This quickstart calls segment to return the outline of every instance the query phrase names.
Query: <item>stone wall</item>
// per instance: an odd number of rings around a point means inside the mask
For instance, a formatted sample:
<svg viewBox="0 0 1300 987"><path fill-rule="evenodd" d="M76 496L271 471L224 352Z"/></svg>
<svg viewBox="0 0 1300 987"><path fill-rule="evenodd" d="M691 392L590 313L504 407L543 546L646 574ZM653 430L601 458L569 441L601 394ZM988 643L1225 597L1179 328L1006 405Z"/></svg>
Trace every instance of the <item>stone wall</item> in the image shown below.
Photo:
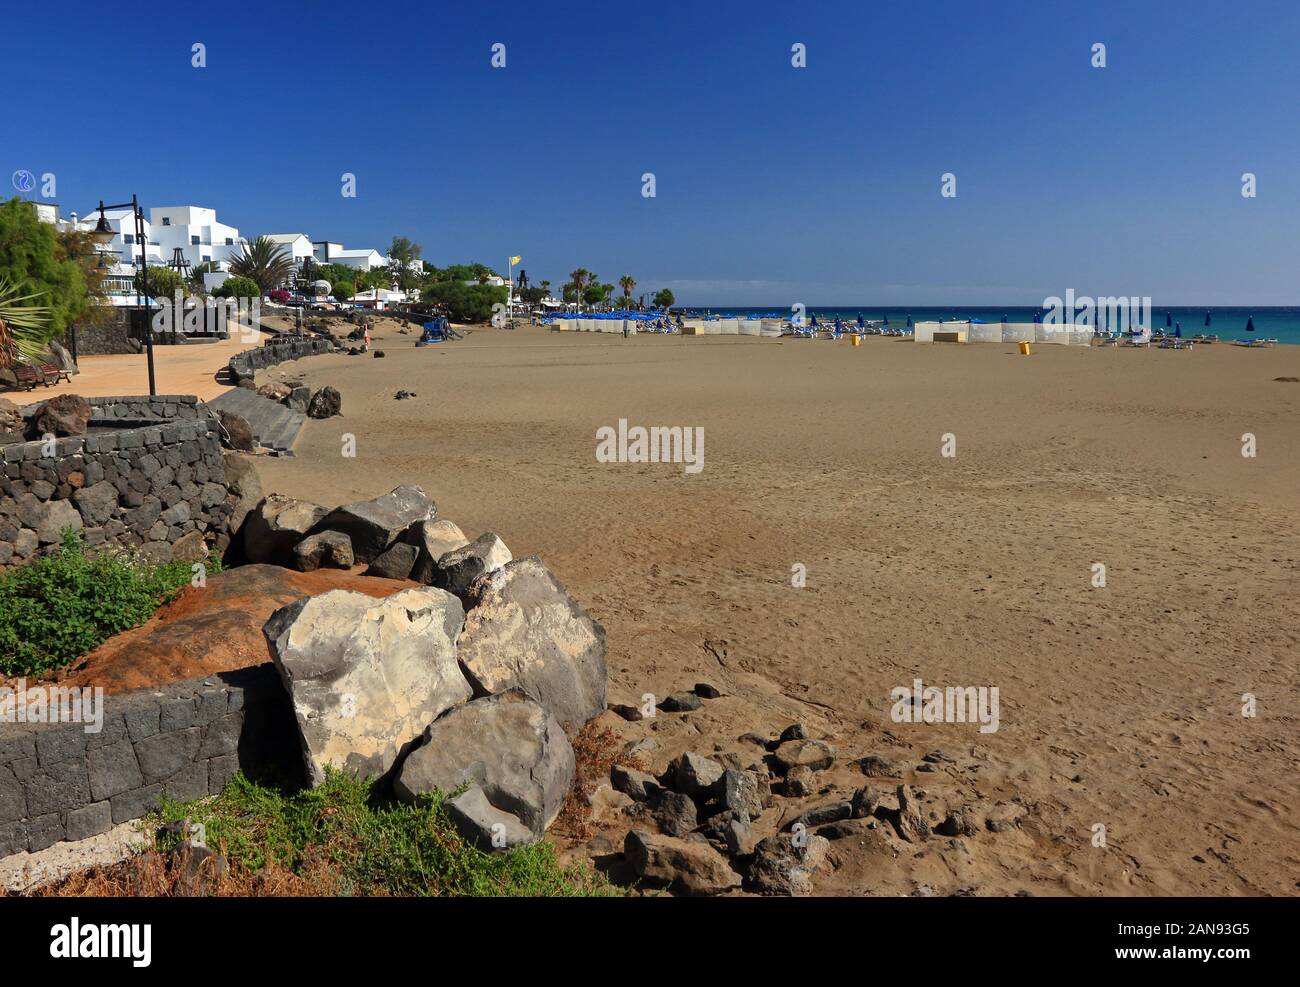
<svg viewBox="0 0 1300 987"><path fill-rule="evenodd" d="M239 498L229 490L216 421L194 395L150 397L112 397L92 399L91 433L55 440L52 447L41 441L11 443L0 448L4 468L0 480L0 568L27 561L59 542L63 528L80 530L88 547L112 545L136 550L151 561L169 561L174 548L184 537L186 549L176 555L195 561L205 556L207 546L223 552L229 542L228 520ZM36 405L23 410L30 415Z"/></svg>
<svg viewBox="0 0 1300 987"><path fill-rule="evenodd" d="M93 355L122 354L139 352L139 342L133 339L130 326L125 318L115 318L101 324L80 324L75 327L76 348L78 358ZM61 341L70 348L74 329L66 331Z"/></svg>
<svg viewBox="0 0 1300 987"><path fill-rule="evenodd" d="M79 840L107 831L111 826L138 818L157 807L163 793L184 801L220 792L236 769L254 777L272 774L291 782L302 780L302 764L293 712L274 665L266 664L167 686L104 697L101 730L87 733L87 723L16 723L12 714L0 723L0 857L24 850L35 852L62 840ZM0 694L0 711L7 698Z"/></svg>
<svg viewBox="0 0 1300 987"><path fill-rule="evenodd" d="M263 346L244 351L231 358L228 365L231 383L237 384L242 380L252 380L256 370L263 369L285 362L333 351L336 347L330 340L316 337L282 338L268 339Z"/></svg>

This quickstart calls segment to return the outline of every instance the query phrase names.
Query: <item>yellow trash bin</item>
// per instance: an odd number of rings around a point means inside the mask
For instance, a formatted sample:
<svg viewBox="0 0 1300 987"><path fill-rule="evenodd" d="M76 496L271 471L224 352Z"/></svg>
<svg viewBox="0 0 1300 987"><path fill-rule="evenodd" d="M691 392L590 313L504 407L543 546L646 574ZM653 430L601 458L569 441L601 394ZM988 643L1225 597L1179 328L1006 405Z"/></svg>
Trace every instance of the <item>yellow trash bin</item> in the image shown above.
<svg viewBox="0 0 1300 987"><path fill-rule="evenodd" d="M851 345L856 347L860 345L860 336L857 334L853 334L851 337Z"/></svg>
<svg viewBox="0 0 1300 987"><path fill-rule="evenodd" d="M1023 341L1018 343L1019 351L1022 355L1030 355L1031 350L1030 347L1030 343L1026 341Z"/></svg>

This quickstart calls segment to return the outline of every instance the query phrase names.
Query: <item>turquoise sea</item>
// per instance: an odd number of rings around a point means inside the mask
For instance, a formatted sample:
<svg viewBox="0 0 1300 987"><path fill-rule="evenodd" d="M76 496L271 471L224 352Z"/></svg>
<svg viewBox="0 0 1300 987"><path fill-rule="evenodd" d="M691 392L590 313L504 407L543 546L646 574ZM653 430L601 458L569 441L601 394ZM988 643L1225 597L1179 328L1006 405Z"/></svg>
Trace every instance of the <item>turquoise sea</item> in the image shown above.
<svg viewBox="0 0 1300 987"><path fill-rule="evenodd" d="M1222 340L1257 338L1276 338L1280 343L1300 344L1300 307L1227 308L1152 307L1153 328L1166 328L1171 332L1177 325L1184 336L1213 332ZM1046 317L1046 310L1031 307L943 306L892 307L854 306L808 307L807 315L816 314L819 321L833 321L837 316L846 322L855 321L860 313L865 320L888 320L891 326L905 327L909 315L915 321L981 320L988 323L999 323L1005 314L1009 322L1032 322L1036 313ZM690 311L751 317L762 315L790 316L789 311L777 308L688 306ZM1253 319L1255 332L1246 332L1247 319ZM1205 326L1207 313L1210 320L1209 329Z"/></svg>

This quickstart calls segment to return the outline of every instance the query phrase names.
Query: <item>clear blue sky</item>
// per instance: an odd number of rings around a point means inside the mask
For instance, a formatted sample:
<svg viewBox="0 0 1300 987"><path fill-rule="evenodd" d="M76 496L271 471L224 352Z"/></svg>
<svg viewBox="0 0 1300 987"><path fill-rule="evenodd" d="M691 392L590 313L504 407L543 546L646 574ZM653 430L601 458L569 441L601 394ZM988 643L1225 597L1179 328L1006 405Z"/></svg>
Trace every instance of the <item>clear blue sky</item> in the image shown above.
<svg viewBox="0 0 1300 987"><path fill-rule="evenodd" d="M55 1L10 9L0 43L8 93L0 166L55 173L64 213L139 193L146 205L203 204L246 234L292 231L383 250L395 233L420 241L430 262L481 261L499 268L519 253L533 281L562 282L580 264L610 282L631 273L645 290L670 285L684 304L1033 304L1062 293L1152 295L1155 305L1298 304L1300 4L1292 2L1003 2L598 4L585 2L425 3L95 3ZM340 196L341 173L356 173L358 197ZM1107 68L1090 67L1092 43L1107 44ZM957 175L957 198L939 196L942 173ZM1245 171L1258 175L1258 198L1239 194ZM793 43L807 45L807 69L790 66ZM491 45L506 44L507 68L491 68ZM193 43L207 45L207 68L191 68ZM641 197L642 173L657 176L656 198Z"/></svg>

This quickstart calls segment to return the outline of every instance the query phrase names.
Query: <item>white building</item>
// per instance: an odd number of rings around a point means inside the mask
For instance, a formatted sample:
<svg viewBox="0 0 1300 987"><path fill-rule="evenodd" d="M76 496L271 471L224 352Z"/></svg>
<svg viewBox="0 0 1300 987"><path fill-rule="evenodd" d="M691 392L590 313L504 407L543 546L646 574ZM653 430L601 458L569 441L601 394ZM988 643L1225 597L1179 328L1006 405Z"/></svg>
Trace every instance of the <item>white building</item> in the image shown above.
<svg viewBox="0 0 1300 987"><path fill-rule="evenodd" d="M294 263L296 269L301 270L304 261L308 258L315 258L315 251L314 246L308 235L304 233L278 233L274 234L265 234L265 237L290 255Z"/></svg>
<svg viewBox="0 0 1300 987"><path fill-rule="evenodd" d="M125 209L105 210L105 217L115 236L105 250L116 255L116 260L122 264L139 264L140 245L137 239L136 226L130 207ZM145 262L151 266L164 264L167 259L163 257L157 243L153 238L149 221L145 219L142 224L144 233ZM98 222L98 209L88 212L80 225L92 231Z"/></svg>
<svg viewBox="0 0 1300 987"><path fill-rule="evenodd" d="M318 241L313 244L315 261L322 264L336 264L365 272L389 266L389 258L375 249L345 249L342 244L330 241Z"/></svg>
<svg viewBox="0 0 1300 987"><path fill-rule="evenodd" d="M204 263L212 262L226 269L230 260L241 253L246 242L239 234L238 229L218 222L215 209L193 206L154 207L150 211L150 240L158 245L162 264L171 265L177 248L192 268Z"/></svg>

